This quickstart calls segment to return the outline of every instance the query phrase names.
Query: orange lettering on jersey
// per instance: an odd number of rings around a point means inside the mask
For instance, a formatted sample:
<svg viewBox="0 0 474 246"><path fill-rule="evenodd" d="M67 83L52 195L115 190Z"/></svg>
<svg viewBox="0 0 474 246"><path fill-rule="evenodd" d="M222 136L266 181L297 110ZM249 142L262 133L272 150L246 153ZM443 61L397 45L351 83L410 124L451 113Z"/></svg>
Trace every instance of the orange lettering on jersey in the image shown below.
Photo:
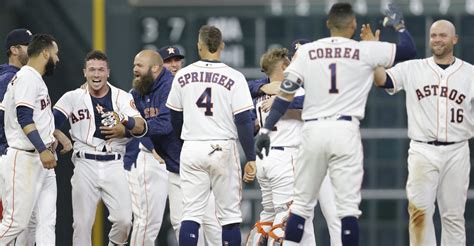
<svg viewBox="0 0 474 246"><path fill-rule="evenodd" d="M137 110L136 106L134 102L134 100L130 100L130 105L132 109Z"/></svg>
<svg viewBox="0 0 474 246"><path fill-rule="evenodd" d="M151 118L152 117L156 117L159 113L159 109L154 107L144 108L145 119Z"/></svg>

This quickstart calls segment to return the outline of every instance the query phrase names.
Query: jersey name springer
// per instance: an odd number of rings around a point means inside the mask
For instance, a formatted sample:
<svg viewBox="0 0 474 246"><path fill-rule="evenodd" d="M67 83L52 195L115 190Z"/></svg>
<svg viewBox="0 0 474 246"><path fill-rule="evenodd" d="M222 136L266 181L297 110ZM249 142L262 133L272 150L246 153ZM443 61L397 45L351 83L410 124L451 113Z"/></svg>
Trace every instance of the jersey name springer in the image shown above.
<svg viewBox="0 0 474 246"><path fill-rule="evenodd" d="M359 49L355 49L346 47L347 48L342 48L336 47L338 48L327 47L329 48L322 48L312 49L308 51L309 57L311 60L329 58L346 58L355 60L359 60L360 54L359 56L360 52Z"/></svg>
<svg viewBox="0 0 474 246"><path fill-rule="evenodd" d="M448 87L444 86L439 87L438 85L425 85L422 90L418 89L416 89L416 93L418 100L420 100L426 97L431 96L437 96L439 91L439 97L444 97L456 102L457 104L461 104L466 97L464 94L460 93L455 89L449 90Z"/></svg>
<svg viewBox="0 0 474 246"><path fill-rule="evenodd" d="M202 72L193 72L187 73L183 75L178 78L178 81L181 87L183 87L191 82L192 83L198 82L203 83L216 83L225 87L226 89L231 90L232 86L234 85L235 81L228 77L215 72L204 72L200 71Z"/></svg>

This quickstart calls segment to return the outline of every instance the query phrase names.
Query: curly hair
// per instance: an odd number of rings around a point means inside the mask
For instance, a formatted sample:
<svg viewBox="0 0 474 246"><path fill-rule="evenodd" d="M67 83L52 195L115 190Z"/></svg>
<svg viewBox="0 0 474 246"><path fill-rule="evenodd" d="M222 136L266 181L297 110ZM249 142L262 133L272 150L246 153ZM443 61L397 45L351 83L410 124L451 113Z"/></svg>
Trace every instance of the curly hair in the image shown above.
<svg viewBox="0 0 474 246"><path fill-rule="evenodd" d="M288 59L288 50L285 48L275 48L270 50L263 54L260 60L260 65L262 72L263 72L268 76L273 73L274 70L276 66L279 61L284 61Z"/></svg>

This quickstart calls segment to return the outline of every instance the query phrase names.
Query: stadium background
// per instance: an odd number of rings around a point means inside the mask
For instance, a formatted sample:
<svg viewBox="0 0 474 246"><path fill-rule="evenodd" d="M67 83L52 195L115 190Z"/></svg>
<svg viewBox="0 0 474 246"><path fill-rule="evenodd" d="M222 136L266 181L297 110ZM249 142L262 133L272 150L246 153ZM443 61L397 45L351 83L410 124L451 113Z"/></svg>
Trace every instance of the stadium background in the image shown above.
<svg viewBox="0 0 474 246"><path fill-rule="evenodd" d="M11 29L25 27L36 33L44 32L53 34L57 38L60 49L60 63L54 76L47 79L53 103L66 91L77 87L85 81L82 75L83 59L86 53L94 48L105 49L109 56L111 69L111 82L127 91L131 86L133 57L142 48L155 48L170 44L177 44L186 55L186 65L197 60L196 41L198 28L204 24L212 24L221 28L226 46L223 56L224 61L242 71L250 79L264 76L258 67L259 56L270 47L286 47L296 38L316 39L328 35L325 25L325 12L334 0L328 0L148 0L0 0L0 36L2 40ZM378 245L395 246L408 245L408 222L407 205L404 187L407 174L406 164L408 144L406 133L405 95L390 97L380 90L373 89L368 100L366 118L361 124L365 156L361 226L361 245ZM474 0L393 0L403 8L407 26L414 38L418 49L418 57L428 56L427 37L428 28L434 20L442 18L449 19L456 25L461 40L455 49L456 56L474 64L474 57ZM71 187L70 183L73 167L68 157L61 157L56 171L58 184L57 219L57 245L71 245L72 232ZM244 216L243 231L247 232L258 217L260 209L260 195L257 182L244 186L244 199L242 205ZM358 15L358 24L367 23L377 27L383 17L381 9L389 0L352 0ZM465 213L468 246L474 244L474 191L471 183ZM104 210L96 224L94 245L106 245L109 225ZM318 245L329 245L329 238L324 219L317 208L315 224ZM159 236L158 245L175 245L167 215ZM390 30L382 30L382 39L396 42L396 34ZM440 234L439 219L435 219L437 234ZM6 61L5 53L1 51L0 61Z"/></svg>

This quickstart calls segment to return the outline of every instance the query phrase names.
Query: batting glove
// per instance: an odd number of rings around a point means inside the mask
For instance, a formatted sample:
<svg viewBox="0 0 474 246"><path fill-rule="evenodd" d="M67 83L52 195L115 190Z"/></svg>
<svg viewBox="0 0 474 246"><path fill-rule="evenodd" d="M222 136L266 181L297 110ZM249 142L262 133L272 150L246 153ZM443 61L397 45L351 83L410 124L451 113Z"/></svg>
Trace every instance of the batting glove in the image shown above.
<svg viewBox="0 0 474 246"><path fill-rule="evenodd" d="M255 151L257 155L260 159L264 159L263 158L262 150L265 149L265 156L268 156L270 148L270 139L268 135L268 129L267 131L263 131L267 129L263 128L260 130L260 134L258 135L257 136L255 140Z"/></svg>
<svg viewBox="0 0 474 246"><path fill-rule="evenodd" d="M402 11L398 6L392 3L388 4L388 8L385 12L385 17L383 22L383 26L386 27L392 27L396 29L400 29L400 26L404 26L403 12Z"/></svg>

